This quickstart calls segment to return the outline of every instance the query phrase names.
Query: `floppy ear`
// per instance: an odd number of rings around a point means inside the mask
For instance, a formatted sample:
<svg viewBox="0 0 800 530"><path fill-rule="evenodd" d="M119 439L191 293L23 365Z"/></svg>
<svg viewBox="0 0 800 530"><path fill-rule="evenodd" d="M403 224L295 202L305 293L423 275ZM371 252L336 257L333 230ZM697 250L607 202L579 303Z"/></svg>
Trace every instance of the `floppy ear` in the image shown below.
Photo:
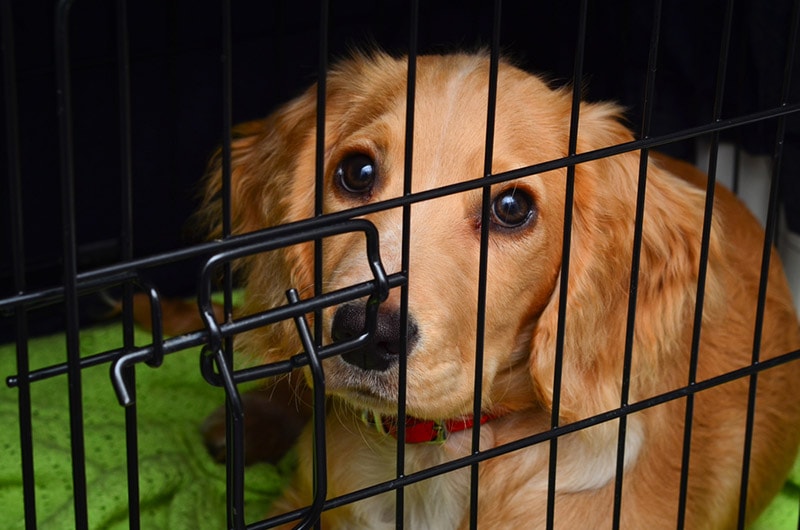
<svg viewBox="0 0 800 530"><path fill-rule="evenodd" d="M280 108L266 119L247 122L235 126L232 132L231 155L231 221L232 233L236 235L280 224L290 218L300 218L297 213L288 212L294 182L293 175L297 170L312 138L316 108L315 101L315 88L313 87L302 95ZM222 149L218 148L211 158L203 185L203 196L198 221L212 238L220 237L222 232L222 193L223 179L222 170L223 160Z"/></svg>
<svg viewBox="0 0 800 530"><path fill-rule="evenodd" d="M640 156L639 150L578 165L576 170L563 357L563 369L560 387L560 416L563 422L571 422L619 407L625 347ZM674 355L688 356L698 272L705 194L703 190L668 172L652 160L648 163L645 208L638 280L629 400L633 401L686 383L688 362L683 358L675 360ZM538 321L532 342L531 372L540 399L545 406L552 407L558 316L560 278L552 297ZM617 107L603 104L583 104L580 118L579 153L633 140L631 133L619 123ZM606 423L607 428L589 431L616 441L616 424ZM711 262L719 251L717 224L712 229ZM709 270L709 289L716 289L713 270Z"/></svg>
<svg viewBox="0 0 800 530"><path fill-rule="evenodd" d="M279 109L266 119L244 123L235 127L231 147L230 181L232 235L238 235L306 218L313 216L314 164L314 127L316 111L316 88L312 87L302 95ZM313 282L313 261L311 244L304 244L250 256L233 265L248 288L242 313L251 314L286 304L285 290L291 286L302 290ZM288 321L243 334L236 346L252 356L269 358L272 351L284 358L299 351L300 347L292 321ZM203 187L203 204L195 221L212 238L222 237L222 218L223 156L220 148L211 159Z"/></svg>

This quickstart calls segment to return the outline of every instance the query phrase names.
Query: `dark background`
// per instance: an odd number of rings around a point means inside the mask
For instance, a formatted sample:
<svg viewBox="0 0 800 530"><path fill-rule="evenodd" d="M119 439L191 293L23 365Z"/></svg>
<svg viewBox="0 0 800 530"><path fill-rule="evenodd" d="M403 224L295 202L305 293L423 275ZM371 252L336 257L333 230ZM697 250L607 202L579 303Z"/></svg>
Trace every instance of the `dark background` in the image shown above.
<svg viewBox="0 0 800 530"><path fill-rule="evenodd" d="M222 133L221 5L213 0L135 0L128 3L130 37L134 195L134 248L139 258L190 244L186 223L197 203L197 182ZM120 138L116 53L115 4L107 0L76 0L71 12L70 39L79 262L82 271L118 261L120 253ZM42 0L12 0L23 189L26 280L29 289L60 285L62 247L59 145L54 65L53 2ZM264 116L316 80L319 40L318 2L237 0L233 4L233 115L235 123ZM665 1L651 136L711 122L724 4L716 0ZM590 1L584 72L587 99L615 99L628 107L631 127L638 130L653 15L650 1ZM787 2L737 2L725 93L724 118L774 107L779 103L790 9ZM564 83L572 79L578 14L577 2L507 1L503 3L502 48L524 67ZM376 45L396 53L408 49L409 8L405 1L330 1L330 60L346 55L350 48ZM493 6L490 1L420 1L419 49L421 53L471 49L490 44ZM797 120L790 120L784 160L784 193L790 226L800 232L800 195ZM197 263L181 263L146 272L165 295L191 295L196 289ZM12 294L10 218L8 212L8 178L0 184L0 296ZM774 120L734 131L734 140L754 153L772 153L775 135ZM672 154L694 160L691 142L666 147ZM8 154L4 135L0 150L4 177Z"/></svg>

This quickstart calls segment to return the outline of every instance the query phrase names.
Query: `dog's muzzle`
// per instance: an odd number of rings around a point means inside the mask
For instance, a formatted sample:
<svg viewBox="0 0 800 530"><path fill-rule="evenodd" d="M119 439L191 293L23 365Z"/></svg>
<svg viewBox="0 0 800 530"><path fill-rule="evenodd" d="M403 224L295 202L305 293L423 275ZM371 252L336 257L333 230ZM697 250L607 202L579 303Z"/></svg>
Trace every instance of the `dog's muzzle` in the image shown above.
<svg viewBox="0 0 800 530"><path fill-rule="evenodd" d="M403 350L400 314L398 309L391 309L385 310L382 306L378 312L376 327L371 342L363 347L342 354L342 359L348 363L366 370L384 371L390 368L396 361ZM351 339L365 333L366 312L365 303L350 303L339 306L334 315L331 331L332 340L336 342ZM412 317L408 316L405 352L412 351L418 335L418 329Z"/></svg>

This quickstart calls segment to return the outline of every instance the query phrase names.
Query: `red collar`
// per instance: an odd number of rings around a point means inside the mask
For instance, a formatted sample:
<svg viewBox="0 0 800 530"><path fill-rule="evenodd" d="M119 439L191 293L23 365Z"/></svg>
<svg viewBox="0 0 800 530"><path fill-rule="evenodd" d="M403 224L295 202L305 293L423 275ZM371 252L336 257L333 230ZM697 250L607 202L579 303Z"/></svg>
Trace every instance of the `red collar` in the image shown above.
<svg viewBox="0 0 800 530"><path fill-rule="evenodd" d="M445 420L425 420L407 416L405 423L405 440L406 444L429 443L443 443L449 434L470 429L476 424L473 415L469 415L458 418ZM363 422L368 425L375 428L379 431L397 438L398 434L398 424L397 417L376 415L366 410L362 415ZM500 416L496 414L485 413L481 415L479 423L482 425L491 420Z"/></svg>

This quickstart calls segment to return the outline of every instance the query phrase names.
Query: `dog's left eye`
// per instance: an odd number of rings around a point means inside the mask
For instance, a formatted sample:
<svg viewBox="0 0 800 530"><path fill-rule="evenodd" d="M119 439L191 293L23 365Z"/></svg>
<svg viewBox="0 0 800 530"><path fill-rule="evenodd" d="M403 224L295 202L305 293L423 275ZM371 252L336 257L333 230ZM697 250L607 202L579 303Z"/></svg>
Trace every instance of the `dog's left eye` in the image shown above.
<svg viewBox="0 0 800 530"><path fill-rule="evenodd" d="M502 191L494 197L491 206L491 214L493 223L503 228L515 228L520 227L528 223L535 216L535 208L534 201L529 193L516 187L512 187Z"/></svg>
<svg viewBox="0 0 800 530"><path fill-rule="evenodd" d="M368 194L374 186L377 175L377 170L376 165L373 159L366 155L361 153L355 153L349 155L342 159L335 171L334 176L337 184L343 189L351 194L362 195Z"/></svg>

